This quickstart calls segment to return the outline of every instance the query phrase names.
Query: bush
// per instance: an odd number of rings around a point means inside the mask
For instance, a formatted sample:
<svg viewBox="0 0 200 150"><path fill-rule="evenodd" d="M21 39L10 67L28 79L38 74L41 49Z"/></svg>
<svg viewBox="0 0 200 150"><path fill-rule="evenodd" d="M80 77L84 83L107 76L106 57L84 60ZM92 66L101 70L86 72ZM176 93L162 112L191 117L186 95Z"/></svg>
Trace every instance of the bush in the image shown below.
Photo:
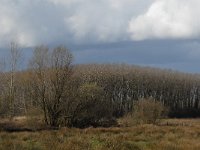
<svg viewBox="0 0 200 150"><path fill-rule="evenodd" d="M108 127L116 124L116 120L112 117L112 112L110 108L109 107L108 101L106 101L102 95L104 95L103 92L104 92L102 88L100 87L95 83L87 83L80 86L79 91L79 96L78 107L76 107L75 111L74 111L71 123L71 126L81 128L90 127L88 126L99 127L99 126Z"/></svg>
<svg viewBox="0 0 200 150"><path fill-rule="evenodd" d="M160 119L165 117L167 114L167 110L162 103L155 100L151 98L147 98L149 99L141 99L136 102L135 103L133 107L133 112L131 114L132 118L134 119L135 123L140 124L144 123L151 124L151 123L153 124L157 123Z"/></svg>

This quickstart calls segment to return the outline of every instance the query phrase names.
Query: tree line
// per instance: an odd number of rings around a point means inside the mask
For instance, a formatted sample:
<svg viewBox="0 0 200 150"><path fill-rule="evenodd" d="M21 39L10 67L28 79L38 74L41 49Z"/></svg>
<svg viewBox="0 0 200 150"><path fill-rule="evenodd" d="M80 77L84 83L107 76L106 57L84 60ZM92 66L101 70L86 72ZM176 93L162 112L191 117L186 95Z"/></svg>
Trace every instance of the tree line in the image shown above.
<svg viewBox="0 0 200 150"><path fill-rule="evenodd" d="M73 64L73 57L70 51L65 46L58 46L54 48L50 48L46 46L38 46L34 48L32 56L26 69L20 70L19 62L24 62L21 58L22 52L16 43L11 43L10 50L10 59L6 62L1 62L0 87L0 116L13 117L17 115L26 115L30 109L35 108L42 110L44 121L47 125L54 126L84 127L89 126L109 126L110 123L114 123L116 118L121 117L125 115L133 110L134 103L143 98L150 98L161 103L169 108L169 117L200 117L200 75L184 73L168 70L145 67L123 64Z"/></svg>

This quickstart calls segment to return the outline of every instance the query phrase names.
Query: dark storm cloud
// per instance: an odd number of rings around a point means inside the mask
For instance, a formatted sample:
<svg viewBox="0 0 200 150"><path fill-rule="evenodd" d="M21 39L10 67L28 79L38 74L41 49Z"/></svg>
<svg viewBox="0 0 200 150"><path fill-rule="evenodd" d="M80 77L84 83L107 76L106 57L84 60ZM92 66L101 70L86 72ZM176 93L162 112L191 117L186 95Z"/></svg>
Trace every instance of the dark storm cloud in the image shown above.
<svg viewBox="0 0 200 150"><path fill-rule="evenodd" d="M170 68L183 71L196 72L200 72L200 68L198 66L200 63L200 48L200 43L196 40L153 40L149 41L133 42L132 41L104 44L90 46L84 45L76 46L72 46L71 49L73 49L76 60L76 63L91 63L95 62L106 63L104 62L111 63L116 63L114 62L122 63L137 64L147 66L151 66L165 68Z"/></svg>

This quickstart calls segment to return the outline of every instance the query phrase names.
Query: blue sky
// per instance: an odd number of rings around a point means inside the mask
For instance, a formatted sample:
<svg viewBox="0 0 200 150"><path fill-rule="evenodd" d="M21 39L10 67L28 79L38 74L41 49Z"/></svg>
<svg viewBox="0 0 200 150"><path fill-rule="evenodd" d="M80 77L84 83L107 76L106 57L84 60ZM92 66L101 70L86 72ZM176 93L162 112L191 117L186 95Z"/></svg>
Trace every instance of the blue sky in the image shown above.
<svg viewBox="0 0 200 150"><path fill-rule="evenodd" d="M10 41L16 41L24 48L30 48L40 44L53 45L63 44L70 48L75 58L75 63L120 63L137 64L147 66L151 66L163 68L169 68L182 71L195 73L200 71L200 18L198 17L200 4L200 0L0 0L0 47L1 51L0 55L3 55L3 48L5 51ZM28 49L27 51L25 56L28 56Z"/></svg>

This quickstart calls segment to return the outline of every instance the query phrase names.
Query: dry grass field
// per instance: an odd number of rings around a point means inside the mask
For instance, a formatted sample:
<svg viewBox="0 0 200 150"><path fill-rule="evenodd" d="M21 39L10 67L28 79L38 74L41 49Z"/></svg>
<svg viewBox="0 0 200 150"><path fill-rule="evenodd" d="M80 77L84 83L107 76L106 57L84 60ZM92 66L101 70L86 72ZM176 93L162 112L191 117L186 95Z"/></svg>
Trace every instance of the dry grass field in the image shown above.
<svg viewBox="0 0 200 150"><path fill-rule="evenodd" d="M62 128L58 130L52 130L30 131L26 130L22 131L10 132L1 130L0 135L0 149L3 150L108 150L173 150L200 150L200 119L168 119L162 121L157 125L145 125L129 126L106 128L98 128L76 129ZM22 129L28 129L24 124L24 128L19 122L23 122L24 118L18 118L13 121L10 125L10 127L15 124L15 128L20 127L20 124ZM9 125L9 122L1 121L0 123L2 127L2 129L5 124Z"/></svg>

